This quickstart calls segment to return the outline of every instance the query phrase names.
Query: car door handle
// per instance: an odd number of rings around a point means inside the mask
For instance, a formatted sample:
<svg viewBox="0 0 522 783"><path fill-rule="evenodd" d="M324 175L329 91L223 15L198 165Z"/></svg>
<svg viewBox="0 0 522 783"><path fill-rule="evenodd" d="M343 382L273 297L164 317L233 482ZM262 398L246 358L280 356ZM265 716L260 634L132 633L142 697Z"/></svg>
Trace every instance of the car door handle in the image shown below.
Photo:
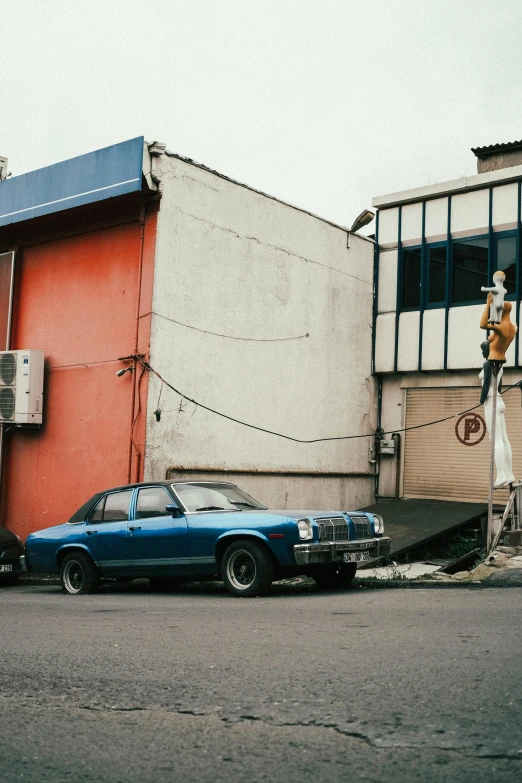
<svg viewBox="0 0 522 783"><path fill-rule="evenodd" d="M99 531L95 530L88 530L86 531L87 535L91 535L96 533Z"/></svg>
<svg viewBox="0 0 522 783"><path fill-rule="evenodd" d="M140 530L141 528L141 526L131 526L127 529L129 529L129 531Z"/></svg>

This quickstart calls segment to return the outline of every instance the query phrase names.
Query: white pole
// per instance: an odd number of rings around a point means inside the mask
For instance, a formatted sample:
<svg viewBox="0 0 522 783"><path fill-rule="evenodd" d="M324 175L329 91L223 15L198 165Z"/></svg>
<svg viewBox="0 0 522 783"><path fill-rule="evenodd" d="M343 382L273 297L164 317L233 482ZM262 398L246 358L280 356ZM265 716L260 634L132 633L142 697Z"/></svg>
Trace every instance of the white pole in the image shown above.
<svg viewBox="0 0 522 783"><path fill-rule="evenodd" d="M488 517L487 524L486 551L488 555L491 550L491 546L494 535L493 524L493 497L495 453L496 418L498 383L497 379L498 369L495 362L491 360L492 378L494 384L493 391L492 411L491 434L490 473L489 478Z"/></svg>

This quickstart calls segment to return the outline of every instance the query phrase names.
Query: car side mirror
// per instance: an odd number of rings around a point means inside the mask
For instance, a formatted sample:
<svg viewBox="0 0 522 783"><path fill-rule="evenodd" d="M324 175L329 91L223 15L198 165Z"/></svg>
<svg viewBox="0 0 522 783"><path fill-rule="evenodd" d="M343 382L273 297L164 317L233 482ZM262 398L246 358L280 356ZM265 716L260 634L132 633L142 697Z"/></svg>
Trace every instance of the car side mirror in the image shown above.
<svg viewBox="0 0 522 783"><path fill-rule="evenodd" d="M167 506L166 504L165 510L169 513L170 513L173 518L179 518L183 516L185 516L184 515L180 508L176 505L172 504L168 504Z"/></svg>

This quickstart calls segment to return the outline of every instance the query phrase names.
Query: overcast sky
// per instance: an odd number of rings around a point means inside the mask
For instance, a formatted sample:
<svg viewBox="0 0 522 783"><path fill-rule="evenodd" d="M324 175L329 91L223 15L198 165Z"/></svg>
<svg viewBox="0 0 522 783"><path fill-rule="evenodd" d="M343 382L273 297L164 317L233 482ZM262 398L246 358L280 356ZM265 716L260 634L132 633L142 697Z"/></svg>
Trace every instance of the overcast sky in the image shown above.
<svg viewBox="0 0 522 783"><path fill-rule="evenodd" d="M0 0L2 43L0 47L0 155L7 155L13 176L139 135L166 142L169 150L191 158L236 179L344 225L349 224L374 196L476 173L476 160L469 148L522 138L522 97L521 60L522 2L516 0L376 0L366 3L353 0L13 0Z"/></svg>

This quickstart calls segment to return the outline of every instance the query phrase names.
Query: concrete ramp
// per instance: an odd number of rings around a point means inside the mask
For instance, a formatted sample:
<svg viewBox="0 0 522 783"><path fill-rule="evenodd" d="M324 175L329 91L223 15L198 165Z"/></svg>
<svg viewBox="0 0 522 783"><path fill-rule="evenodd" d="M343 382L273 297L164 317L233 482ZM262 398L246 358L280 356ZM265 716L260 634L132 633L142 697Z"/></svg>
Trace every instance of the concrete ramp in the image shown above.
<svg viewBox="0 0 522 783"><path fill-rule="evenodd" d="M365 507L361 510L378 514L383 517L385 534L391 538L391 555L398 555L447 533L454 532L460 527L487 514L487 504L418 499L411 499L391 500L383 499ZM376 561L370 561L373 565Z"/></svg>

